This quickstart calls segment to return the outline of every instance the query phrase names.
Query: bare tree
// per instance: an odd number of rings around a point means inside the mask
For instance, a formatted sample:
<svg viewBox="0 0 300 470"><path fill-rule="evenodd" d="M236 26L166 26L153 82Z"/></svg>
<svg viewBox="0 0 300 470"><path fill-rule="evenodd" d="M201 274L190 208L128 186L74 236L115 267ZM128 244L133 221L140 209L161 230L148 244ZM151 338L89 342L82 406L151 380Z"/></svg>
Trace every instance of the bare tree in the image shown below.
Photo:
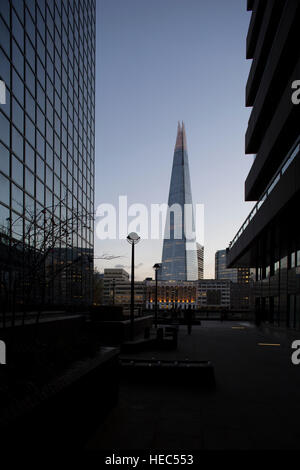
<svg viewBox="0 0 300 470"><path fill-rule="evenodd" d="M77 235L87 235L87 230L91 230L94 220L94 215L85 211L81 213L72 210L66 210L65 203L61 202L54 206L48 207L36 212L26 209L25 217L20 217L13 221L7 218L7 228L1 231L0 245L1 253L1 289L4 294L4 301L2 305L2 321L4 328L6 324L6 312L10 312L12 327L15 323L16 313L16 302L19 301L23 306L22 322L25 323L26 307L36 302L39 306L36 322L40 319L43 307L47 301L51 303L55 295L59 294L59 284L63 284L70 289L76 289L76 285L83 281L83 274L87 279L87 287L92 294L93 270L93 263L94 259L110 260L119 257L107 254L95 257L92 249L74 246L73 237ZM65 211L65 216L60 216Z"/></svg>

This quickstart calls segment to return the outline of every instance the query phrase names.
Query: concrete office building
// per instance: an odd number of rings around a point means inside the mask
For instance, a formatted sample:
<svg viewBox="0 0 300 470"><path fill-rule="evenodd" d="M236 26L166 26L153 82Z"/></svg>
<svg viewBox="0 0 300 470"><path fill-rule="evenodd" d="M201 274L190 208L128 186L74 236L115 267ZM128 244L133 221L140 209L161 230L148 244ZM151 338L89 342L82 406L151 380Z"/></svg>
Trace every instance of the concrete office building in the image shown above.
<svg viewBox="0 0 300 470"><path fill-rule="evenodd" d="M248 0L248 10L252 12L247 39L247 59L253 59L246 87L246 106L252 107L246 135L246 153L255 157L245 183L245 201L258 201L232 241L227 252L228 267L249 267L255 270L253 294L257 322L265 321L278 326L300 329L300 240L297 215L299 211L300 199L300 106L293 98L295 81L300 79L300 48L296 46L300 43L300 4L299 0L281 1Z"/></svg>
<svg viewBox="0 0 300 470"><path fill-rule="evenodd" d="M230 291L231 281L228 279L222 280L206 279L197 282L197 309L211 309L230 310Z"/></svg>
<svg viewBox="0 0 300 470"><path fill-rule="evenodd" d="M104 270L103 280L104 290L103 295L104 304L109 305L118 305L123 307L128 310L130 306L131 298L131 283L129 280L129 274L123 269L112 268L108 268ZM144 307L145 303L145 285L144 281L135 281L134 290L134 295L135 307Z"/></svg>
<svg viewBox="0 0 300 470"><path fill-rule="evenodd" d="M124 269L120 268L105 268L103 276L103 300L104 304L114 304L115 300L116 288L116 284L125 283L127 284L129 281L129 275Z"/></svg>

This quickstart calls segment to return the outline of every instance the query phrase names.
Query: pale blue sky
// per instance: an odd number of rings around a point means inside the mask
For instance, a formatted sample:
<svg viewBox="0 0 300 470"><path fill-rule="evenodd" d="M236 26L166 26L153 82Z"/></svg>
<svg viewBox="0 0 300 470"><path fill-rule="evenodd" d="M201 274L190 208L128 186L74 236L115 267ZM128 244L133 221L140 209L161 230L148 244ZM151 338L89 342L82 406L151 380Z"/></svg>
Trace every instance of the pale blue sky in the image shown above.
<svg viewBox="0 0 300 470"><path fill-rule="evenodd" d="M205 204L205 277L214 277L214 255L216 250L226 248L254 204L244 202L244 181L253 160L252 156L244 155L244 137L250 110L244 107L245 87L250 64L245 58L245 46L250 14L246 9L246 0L97 0L96 161L96 183L95 206L101 203L117 204L119 195L127 195L129 204L138 203L150 204L167 202L178 119L184 120L186 129L193 199L194 203ZM142 240L136 248L137 279L153 275L152 265L161 260L162 241ZM125 240L101 241L95 239L95 254L110 253L123 257L113 261L96 261L99 269L121 265L130 268L130 247Z"/></svg>

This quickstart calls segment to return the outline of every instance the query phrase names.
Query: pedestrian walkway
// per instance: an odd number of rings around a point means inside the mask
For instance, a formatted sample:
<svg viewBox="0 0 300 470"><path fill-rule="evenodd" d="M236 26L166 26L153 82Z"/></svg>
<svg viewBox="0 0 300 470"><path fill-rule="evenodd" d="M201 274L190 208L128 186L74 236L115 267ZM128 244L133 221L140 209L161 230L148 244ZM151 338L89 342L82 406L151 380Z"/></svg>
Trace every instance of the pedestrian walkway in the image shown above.
<svg viewBox="0 0 300 470"><path fill-rule="evenodd" d="M248 323L220 322L203 321L201 326L193 326L191 335L187 335L187 327L181 326L179 330L178 347L177 351L151 351L134 354L135 357L170 359L211 360L215 368L216 388L212 390L188 387L181 383L176 386L155 384L151 385L134 384L121 381L119 404L88 442L88 449L167 449L171 450L190 449L295 449L300 447L300 402L299 398L300 382L300 366L294 366L291 361L292 350L291 345L292 340L297 338L297 333L288 334L274 330L264 331Z"/></svg>

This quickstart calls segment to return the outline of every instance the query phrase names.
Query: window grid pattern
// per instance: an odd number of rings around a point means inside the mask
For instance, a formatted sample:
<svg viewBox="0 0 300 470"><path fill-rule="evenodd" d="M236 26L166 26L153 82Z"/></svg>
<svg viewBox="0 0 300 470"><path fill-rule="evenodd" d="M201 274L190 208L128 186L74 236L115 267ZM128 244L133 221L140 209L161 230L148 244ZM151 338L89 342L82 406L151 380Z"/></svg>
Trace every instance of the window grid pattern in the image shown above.
<svg viewBox="0 0 300 470"><path fill-rule="evenodd" d="M74 230L60 242L62 246L84 250L93 250L94 178L95 100L95 0L0 0L0 57L1 63L0 78L6 83L6 105L0 105L0 228L10 232L14 238L23 239L29 216L46 208L56 221L80 213L86 220L78 226L74 221Z"/></svg>

